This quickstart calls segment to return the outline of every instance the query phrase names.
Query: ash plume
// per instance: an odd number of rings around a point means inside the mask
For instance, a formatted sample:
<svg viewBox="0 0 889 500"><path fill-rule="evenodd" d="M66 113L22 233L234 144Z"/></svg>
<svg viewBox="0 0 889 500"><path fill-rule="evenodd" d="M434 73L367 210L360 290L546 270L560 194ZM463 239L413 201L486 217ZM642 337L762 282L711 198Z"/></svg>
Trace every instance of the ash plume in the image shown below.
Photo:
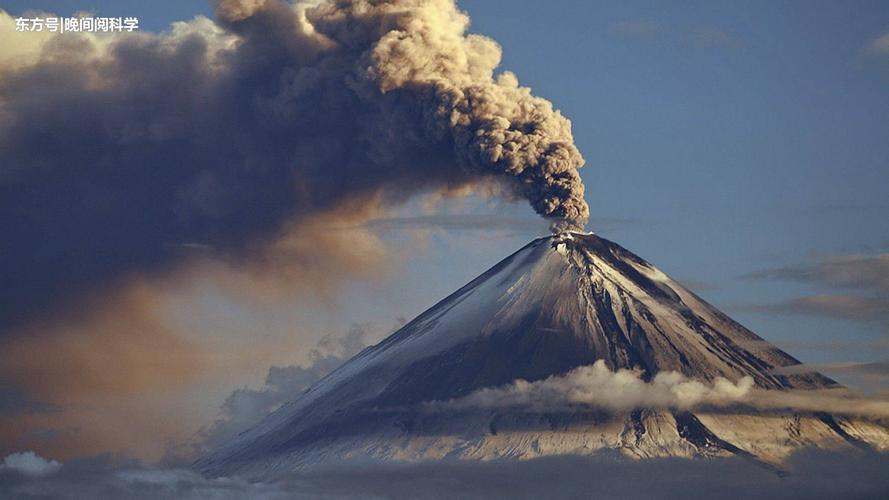
<svg viewBox="0 0 889 500"><path fill-rule="evenodd" d="M535 96L509 72L495 74L502 53L494 40L467 32L469 18L450 0L334 0L292 5L276 0L219 1L214 22L202 17L160 33L46 35L27 47L7 38L29 35L3 29L1 45L23 47L10 58L0 57L0 229L4 243L0 252L0 331L50 312L85 290L101 290L130 274L169 271L182 263L185 244L210 249L219 257L243 262L290 227L322 214L349 209L349 218L360 220L415 194L459 189L496 179L509 197L526 199L541 216L581 224L589 216L578 171L584 162L573 142L570 123L546 100ZM12 18L0 11L0 21L7 25Z"/></svg>

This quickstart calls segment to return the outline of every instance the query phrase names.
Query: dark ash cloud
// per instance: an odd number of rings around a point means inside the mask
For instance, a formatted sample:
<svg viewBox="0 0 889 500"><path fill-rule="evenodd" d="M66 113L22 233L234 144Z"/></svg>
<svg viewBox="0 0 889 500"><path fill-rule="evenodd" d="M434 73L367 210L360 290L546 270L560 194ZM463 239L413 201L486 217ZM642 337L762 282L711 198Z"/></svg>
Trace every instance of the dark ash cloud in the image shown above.
<svg viewBox="0 0 889 500"><path fill-rule="evenodd" d="M291 225L339 209L349 220L363 220L418 193L456 189L495 178L512 197L526 199L541 216L578 221L589 216L578 171L584 160L573 143L570 124L549 102L533 95L510 73L494 74L502 56L498 45L486 37L466 33L469 18L449 0L402 0L369 4L363 1L331 0L297 7L277 0L218 1L217 21L198 20L162 34L139 33L105 37L71 33L51 38L30 57L0 68L0 281L0 329L7 330L52 313L84 292L106 292L128 276L172 270L184 262L183 245L196 245L233 262L249 261Z"/></svg>
<svg viewBox="0 0 889 500"><path fill-rule="evenodd" d="M42 498L72 499L91 498L142 499L167 498L190 499L290 498L337 499L367 498L400 499L508 499L566 498L643 499L725 498L788 499L885 498L889 492L889 477L885 472L889 462L886 455L871 453L848 454L808 451L793 456L785 465L788 475L782 477L756 464L740 459L691 460L685 459L656 459L633 461L611 456L589 457L553 457L521 461L473 462L444 461L413 464L355 462L304 473L294 473L263 482L252 483L236 478L208 479L186 469L166 469L133 463L116 463L105 457L69 461L50 474L39 477L29 476L13 470L0 470L0 496L23 499Z"/></svg>

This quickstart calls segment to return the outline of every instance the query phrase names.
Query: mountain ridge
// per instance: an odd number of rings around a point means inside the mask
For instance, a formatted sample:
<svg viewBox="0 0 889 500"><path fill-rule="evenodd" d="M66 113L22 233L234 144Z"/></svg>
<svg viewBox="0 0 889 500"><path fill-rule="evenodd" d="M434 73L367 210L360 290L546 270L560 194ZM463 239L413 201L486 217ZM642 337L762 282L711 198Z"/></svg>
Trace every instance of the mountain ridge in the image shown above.
<svg viewBox="0 0 889 500"><path fill-rule="evenodd" d="M773 369L799 364L795 358L775 348L630 251L594 234L566 232L532 241L426 311L375 346L366 349L235 440L199 460L196 465L209 474L236 472L261 475L267 470L302 468L356 456L400 460L452 457L467 459L525 458L550 454L589 453L614 448L631 457L749 455L775 463L798 447L820 443L840 446L876 440L876 447L889 446L889 433L880 425L823 415L780 414L747 410L742 414L641 409L623 412L599 408L470 410L430 413L421 409L425 403L455 400L488 388L505 386L519 379L531 383L560 376L602 360L611 371L630 370L649 382L659 373L671 373L708 383L750 377L758 388L772 390L828 389L839 385L821 374L775 374Z"/></svg>

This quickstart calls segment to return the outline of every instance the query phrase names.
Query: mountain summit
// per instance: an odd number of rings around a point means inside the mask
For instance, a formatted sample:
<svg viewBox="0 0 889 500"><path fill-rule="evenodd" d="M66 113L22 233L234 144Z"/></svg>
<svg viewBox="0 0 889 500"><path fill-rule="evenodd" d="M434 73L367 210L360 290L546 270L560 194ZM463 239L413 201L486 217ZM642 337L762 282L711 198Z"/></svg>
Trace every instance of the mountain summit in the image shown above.
<svg viewBox="0 0 889 500"><path fill-rule="evenodd" d="M552 399L534 400L536 384L547 394L558 393L559 382L569 376L619 373L639 387L664 386L663 377L697 382L673 391L678 394L712 384L738 391L742 380L759 390L786 391L829 389L838 384L818 373L786 374L798 361L751 332L642 259L618 245L591 233L566 232L532 241L376 345L366 349L230 443L197 461L198 468L213 475L237 473L253 477L360 456L398 460L450 457L464 459L528 458L559 454L588 454L610 448L630 457L743 455L774 464L801 446L889 447L889 431L878 423L814 413L764 411L747 408L687 408L640 399L626 408L597 404L595 395L579 404L552 405ZM520 404L462 404L511 390L518 391ZM601 397L622 397L620 386Z"/></svg>

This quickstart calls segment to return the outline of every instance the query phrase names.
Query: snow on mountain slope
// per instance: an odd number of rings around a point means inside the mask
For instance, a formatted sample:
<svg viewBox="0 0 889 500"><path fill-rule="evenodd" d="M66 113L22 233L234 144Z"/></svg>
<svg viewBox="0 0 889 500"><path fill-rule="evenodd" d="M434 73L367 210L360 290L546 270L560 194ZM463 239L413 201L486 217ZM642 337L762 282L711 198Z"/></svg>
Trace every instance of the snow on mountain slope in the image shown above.
<svg viewBox="0 0 889 500"><path fill-rule="evenodd" d="M365 350L235 440L199 460L196 465L209 474L237 473L256 476L358 456L405 460L450 457L469 459L519 458L614 449L632 457L745 455L775 463L802 445L889 447L889 434L882 425L819 414L766 414L748 409L693 412L665 409L608 410L594 407L473 409L466 408L429 412L427 403L456 400L486 388L505 386L519 380L533 382L563 375L602 359L610 370L634 369L645 382L670 370L706 383L750 377L758 388L774 390L824 389L837 385L819 374L778 375L772 370L799 362L758 337L637 256L614 243L591 234L568 232L535 240L425 312L380 343Z"/></svg>

